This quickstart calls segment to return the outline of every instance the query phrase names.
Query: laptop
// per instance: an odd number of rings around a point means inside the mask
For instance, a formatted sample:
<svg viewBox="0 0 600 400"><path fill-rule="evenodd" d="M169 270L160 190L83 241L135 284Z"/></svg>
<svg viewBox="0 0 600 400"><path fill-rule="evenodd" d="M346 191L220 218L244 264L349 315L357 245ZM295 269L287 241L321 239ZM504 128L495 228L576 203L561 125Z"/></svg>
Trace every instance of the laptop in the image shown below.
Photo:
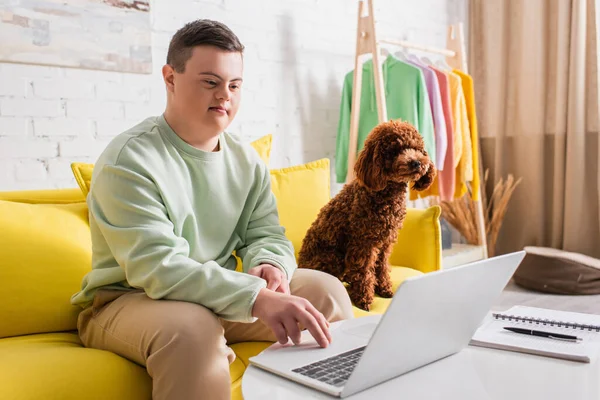
<svg viewBox="0 0 600 400"><path fill-rule="evenodd" d="M448 269L408 278L399 286L385 314L341 321L331 324L332 343L326 348L321 348L307 331L302 332L302 343L296 346L290 341L284 345L276 343L258 355L249 359L250 364L335 397L346 397L456 353L465 348L518 267L525 255L524 250Z"/></svg>

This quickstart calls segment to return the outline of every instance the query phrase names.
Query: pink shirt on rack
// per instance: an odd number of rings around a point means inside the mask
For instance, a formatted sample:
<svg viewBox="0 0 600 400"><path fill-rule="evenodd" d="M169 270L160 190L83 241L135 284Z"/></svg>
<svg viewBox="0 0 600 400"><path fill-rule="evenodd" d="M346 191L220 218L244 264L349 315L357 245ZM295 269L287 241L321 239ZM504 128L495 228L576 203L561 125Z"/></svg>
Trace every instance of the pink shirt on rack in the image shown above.
<svg viewBox="0 0 600 400"><path fill-rule="evenodd" d="M454 152L454 136L449 84L447 75L442 71L434 67L430 66L436 75L438 79L439 88L446 128L447 142L446 156L444 160L444 166L437 176L439 194L441 201L449 201L454 198L455 184L456 180Z"/></svg>
<svg viewBox="0 0 600 400"><path fill-rule="evenodd" d="M428 92L429 101L433 117L436 146L436 167L439 171L443 170L445 163L445 158L447 150L447 139L446 124L440 94L439 84L437 76L429 66L425 64L416 56L409 54L405 61L421 69L423 74Z"/></svg>

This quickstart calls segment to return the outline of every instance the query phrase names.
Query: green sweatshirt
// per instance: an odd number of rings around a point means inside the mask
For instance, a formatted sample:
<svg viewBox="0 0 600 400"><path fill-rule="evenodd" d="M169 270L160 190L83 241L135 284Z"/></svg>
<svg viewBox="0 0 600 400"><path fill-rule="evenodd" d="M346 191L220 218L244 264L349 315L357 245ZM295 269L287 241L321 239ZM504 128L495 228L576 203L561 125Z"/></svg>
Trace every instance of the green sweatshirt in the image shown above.
<svg viewBox="0 0 600 400"><path fill-rule="evenodd" d="M266 286L265 280L245 273L251 268L265 262L283 270L289 279L297 267L292 244L288 241L280 224L274 196L271 191L269 170L254 149L227 132L219 136L220 151L205 152L186 143L172 130L163 116L149 118L113 139L95 164L90 192L87 198L93 249L91 271L84 277L81 290L72 297L71 302L85 307L90 304L97 288L143 289L150 298L178 300L201 304L222 318L233 321L252 322L251 310L259 291ZM236 260L233 251L243 260L244 273L236 272Z"/></svg>
<svg viewBox="0 0 600 400"><path fill-rule="evenodd" d="M436 165L436 149L434 131L433 118L425 80L422 72L419 68L401 61L390 55L386 59L382 65L387 113L388 120L395 119L401 119L414 125L424 139L426 152ZM338 184L346 181L347 171L353 80L353 71L346 75L343 86L336 143L336 177ZM362 67L362 88L361 92L357 147L357 153L363 148L365 139L370 132L379 122L376 103L372 60L367 60Z"/></svg>

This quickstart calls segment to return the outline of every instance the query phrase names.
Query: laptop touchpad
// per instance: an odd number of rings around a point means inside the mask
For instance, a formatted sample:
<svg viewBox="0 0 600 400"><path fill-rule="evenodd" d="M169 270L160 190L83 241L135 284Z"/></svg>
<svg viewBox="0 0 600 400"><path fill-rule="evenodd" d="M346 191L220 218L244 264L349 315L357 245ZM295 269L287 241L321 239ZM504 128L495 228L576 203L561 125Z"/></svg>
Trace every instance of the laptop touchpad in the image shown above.
<svg viewBox="0 0 600 400"><path fill-rule="evenodd" d="M369 339L372 335L378 323L374 323L369 323L363 324L356 326L341 327L342 331L346 334L350 334L362 338Z"/></svg>

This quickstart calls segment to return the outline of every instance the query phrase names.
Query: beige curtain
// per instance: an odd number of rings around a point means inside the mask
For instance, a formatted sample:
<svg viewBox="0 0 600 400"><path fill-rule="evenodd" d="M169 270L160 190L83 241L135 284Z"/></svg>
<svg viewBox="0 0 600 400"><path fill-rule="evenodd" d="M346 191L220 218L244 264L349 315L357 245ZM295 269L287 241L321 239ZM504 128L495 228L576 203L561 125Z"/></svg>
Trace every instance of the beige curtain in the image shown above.
<svg viewBox="0 0 600 400"><path fill-rule="evenodd" d="M599 180L599 146L598 33L596 19L596 5L594 0L470 0L469 67L474 80L481 146L483 169L489 168L490 174L486 191L490 193L494 182L510 173L523 178L511 201L497 245L498 254L516 250L528 245L553 247L600 257Z"/></svg>

